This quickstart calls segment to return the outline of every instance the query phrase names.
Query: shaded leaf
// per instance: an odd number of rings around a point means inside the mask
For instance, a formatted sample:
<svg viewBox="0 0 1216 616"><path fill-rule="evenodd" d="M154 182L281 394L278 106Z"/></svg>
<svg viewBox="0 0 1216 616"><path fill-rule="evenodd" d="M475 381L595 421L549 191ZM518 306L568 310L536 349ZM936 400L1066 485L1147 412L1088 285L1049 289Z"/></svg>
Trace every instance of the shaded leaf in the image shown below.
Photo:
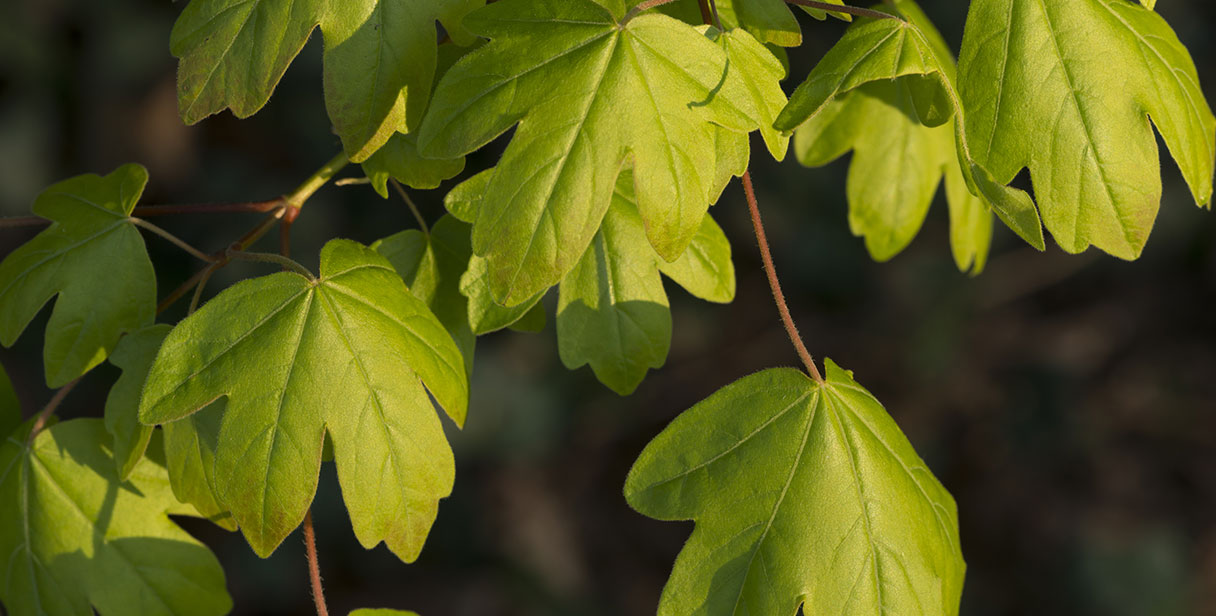
<svg viewBox="0 0 1216 616"><path fill-rule="evenodd" d="M2 366L0 366L0 438L5 438L19 426L22 420L21 406L10 380Z"/></svg>
<svg viewBox="0 0 1216 616"><path fill-rule="evenodd" d="M105 402L104 421L106 429L113 437L113 454L119 479L125 481L142 457L152 436L153 428L139 423L138 412L141 394L149 371L164 338L172 328L168 325L162 324L150 326L122 337L109 359L111 363L122 370L122 374L112 386Z"/></svg>
<svg viewBox="0 0 1216 616"><path fill-rule="evenodd" d="M11 615L89 616L95 610L102 615L216 615L228 613L232 606L220 564L209 550L171 521L168 516L193 513L174 500L164 468L145 458L136 463L127 481L120 481L115 473L116 461L102 445L110 441L100 419L78 419L53 425L39 433L30 447L24 438L9 437L0 449L0 576L0 597Z"/></svg>
<svg viewBox="0 0 1216 616"><path fill-rule="evenodd" d="M792 616L800 609L807 614L957 614L965 567L960 551L955 502L926 467L881 404L855 382L851 374L827 360L826 382L820 385L795 369L769 369L732 383L676 418L640 455L626 482L625 495L631 505L645 515L664 520L696 520L695 530L681 552L662 595L658 614L758 614Z"/></svg>
<svg viewBox="0 0 1216 616"><path fill-rule="evenodd" d="M53 221L52 225L8 255L0 265L0 343L10 347L45 303L53 297L59 295L47 326L44 349L44 364L47 386L57 388L84 374L107 357L124 331L134 331L152 322L156 304L156 279L142 238L128 219L147 181L147 172L141 165L127 164L104 177L88 173L51 185L36 198L33 213Z"/></svg>
<svg viewBox="0 0 1216 616"><path fill-rule="evenodd" d="M338 477L356 536L367 549L381 541L406 562L416 559L437 512L438 500L450 494L454 473L452 455L423 383L458 425L463 423L467 407L467 378L458 348L424 303L410 294L390 264L375 252L350 240L332 240L321 252L321 277L315 281L294 273L283 272L235 284L181 322L167 337L146 383L139 415L143 423L167 423L187 417L221 397L227 398L215 449L214 482L221 504L229 509L256 553L265 557L301 522L315 494L325 433L332 437Z"/></svg>
<svg viewBox="0 0 1216 616"><path fill-rule="evenodd" d="M457 175L464 169L464 157L448 160L436 160L421 158L417 152L415 135L398 134L394 135L378 150L362 163L363 171L370 180L373 187L381 197L388 198L387 182L390 177L407 186L418 189L432 189L438 187L440 183Z"/></svg>

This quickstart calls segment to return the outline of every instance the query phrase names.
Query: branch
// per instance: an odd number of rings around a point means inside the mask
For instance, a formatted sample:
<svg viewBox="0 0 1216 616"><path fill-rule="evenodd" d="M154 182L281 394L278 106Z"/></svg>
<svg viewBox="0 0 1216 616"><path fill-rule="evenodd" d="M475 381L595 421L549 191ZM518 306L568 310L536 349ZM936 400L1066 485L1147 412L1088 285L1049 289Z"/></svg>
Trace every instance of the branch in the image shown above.
<svg viewBox="0 0 1216 616"><path fill-rule="evenodd" d="M208 204L159 205L139 206L134 208L133 215L144 217L166 215L200 213L246 212L257 213L270 212L280 206L283 199L279 197L271 200L249 202Z"/></svg>
<svg viewBox="0 0 1216 616"><path fill-rule="evenodd" d="M37 216L27 216L25 217L0 217L0 229L25 227L34 226L43 226L51 224L53 221Z"/></svg>
<svg viewBox="0 0 1216 616"><path fill-rule="evenodd" d="M785 0L786 3L838 13L844 13L862 17L881 19L895 19L900 21L904 21L897 16L877 10L855 7L847 5L839 5L813 0Z"/></svg>
<svg viewBox="0 0 1216 616"><path fill-rule="evenodd" d="M324 596L315 542L315 535L312 520L311 509L306 514L303 524L303 530L307 555L312 593L316 607L318 616L328 616L328 610Z"/></svg>
<svg viewBox="0 0 1216 616"><path fill-rule="evenodd" d="M802 340L792 318L779 282L762 222L749 171L745 171L742 177L742 181L751 216L753 228L759 247L764 267L773 296L787 333L799 356L813 379L818 383L823 384L824 380Z"/></svg>

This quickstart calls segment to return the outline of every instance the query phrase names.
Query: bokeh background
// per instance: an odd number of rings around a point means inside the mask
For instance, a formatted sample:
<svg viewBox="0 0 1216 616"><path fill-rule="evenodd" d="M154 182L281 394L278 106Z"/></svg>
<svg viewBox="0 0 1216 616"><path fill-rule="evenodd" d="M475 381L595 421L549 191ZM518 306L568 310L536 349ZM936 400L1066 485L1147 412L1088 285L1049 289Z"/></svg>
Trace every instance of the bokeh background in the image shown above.
<svg viewBox="0 0 1216 616"><path fill-rule="evenodd" d="M919 237L888 264L874 263L847 229L844 189L847 158L823 169L803 170L791 157L779 164L760 154L752 167L777 262L793 311L811 349L849 368L886 406L958 502L967 572L964 614L1135 616L1216 613L1216 214L1195 208L1173 162L1163 157L1165 193L1157 226L1140 261L1128 263L1097 253L1034 252L999 225L990 267L978 279L960 275L950 260L944 202L936 202ZM620 491L634 457L676 414L743 374L796 361L769 298L737 181L713 211L734 244L739 293L732 305L707 305L670 286L675 332L669 361L627 399L600 386L587 369L567 372L558 361L552 323L540 334L499 333L478 342L469 425L451 436L458 463L457 481L418 563L406 567L383 548L363 552L345 519L332 468L325 467L315 509L322 566L333 614L368 605L416 609L426 616L653 614L663 582L692 524L651 521L629 510ZM243 122L225 113L188 128L177 117L169 30L182 5L152 0L11 0L0 7L0 215L24 215L40 189L61 178L138 161L152 172L143 204L258 200L284 193L338 150L322 104L319 35L312 38L261 113ZM303 546L297 533L266 561L256 558L240 538L195 520L184 524L214 548L225 565L238 614L310 614ZM367 186L330 187L313 197L295 226L295 254L310 267L323 240L336 235L368 242L415 223L401 202L380 200ZM1165 0L1158 6L1193 52L1208 96L1216 99L1216 5L1205 0ZM0 351L28 415L47 401L39 357L46 310L13 348ZM190 215L157 221L206 251L218 249L257 221L255 215ZM792 54L791 90L843 30L842 23L805 20L805 46ZM99 415L116 370L103 365L67 399L64 415ZM164 294L185 279L197 264L165 242L148 238ZM957 51L966 10L961 1L925 0L923 5ZM211 282L210 293L265 268L237 263ZM413 192L424 213L434 221L449 183L437 191ZM492 165L502 142L469 160L465 175ZM0 256L33 235L34 230L4 230Z"/></svg>

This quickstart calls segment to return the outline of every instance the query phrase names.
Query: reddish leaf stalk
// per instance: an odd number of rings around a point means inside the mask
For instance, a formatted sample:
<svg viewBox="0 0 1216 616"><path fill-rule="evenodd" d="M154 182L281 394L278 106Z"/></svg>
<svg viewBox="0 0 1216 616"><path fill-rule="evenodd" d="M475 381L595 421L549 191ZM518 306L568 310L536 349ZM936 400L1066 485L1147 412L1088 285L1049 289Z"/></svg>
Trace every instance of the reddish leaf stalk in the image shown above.
<svg viewBox="0 0 1216 616"><path fill-rule="evenodd" d="M749 171L742 175L742 181L751 217L753 228L759 247L764 268L775 302L788 335L799 356L813 379L822 384L824 380L807 348L803 342L791 315L778 279L760 214Z"/></svg>
<svg viewBox="0 0 1216 616"><path fill-rule="evenodd" d="M312 593L318 616L328 616L328 609L325 601L315 542L315 535L312 520L311 509L306 514L303 524L303 528L310 578Z"/></svg>
<svg viewBox="0 0 1216 616"><path fill-rule="evenodd" d="M79 377L74 380L66 384L57 390L51 399L43 409L38 414L31 428L29 435L27 439L27 443L32 443L37 435L44 427L50 416L57 408L71 391L80 381L84 377Z"/></svg>

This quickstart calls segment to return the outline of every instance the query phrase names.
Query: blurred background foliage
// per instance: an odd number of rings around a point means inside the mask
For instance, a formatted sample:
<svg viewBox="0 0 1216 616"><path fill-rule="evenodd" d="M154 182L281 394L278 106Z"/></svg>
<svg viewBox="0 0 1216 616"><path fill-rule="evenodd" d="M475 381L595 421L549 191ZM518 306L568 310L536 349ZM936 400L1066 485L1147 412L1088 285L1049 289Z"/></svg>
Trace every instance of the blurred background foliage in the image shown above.
<svg viewBox="0 0 1216 616"><path fill-rule="evenodd" d="M797 320L813 352L847 366L886 406L958 502L968 569L963 612L976 615L1135 615L1216 614L1216 286L1216 215L1194 207L1173 162L1164 162L1165 195L1156 228L1140 261L1129 264L1101 254L1036 253L999 226L990 267L978 279L960 275L951 262L941 195L916 241L888 264L873 263L847 226L844 192L847 159L816 171L770 160L756 147L753 168L778 267ZM726 306L707 305L671 288L675 330L668 366L652 374L632 397L620 398L597 383L588 369L567 373L558 360L552 323L540 334L501 333L479 340L468 428L452 434L459 477L418 563L404 566L384 548L363 552L345 517L331 465L325 467L315 509L323 570L334 614L369 605L416 609L426 616L653 614L660 589L691 525L653 521L629 511L620 490L634 457L675 415L730 381L765 367L796 364L763 278L738 182L713 210L733 244L739 277L737 300ZM285 193L340 148L322 108L319 36L314 35L261 113L243 122L226 113L189 128L178 119L168 33L182 5L150 0L14 0L0 8L0 215L23 215L41 188L64 177L138 161L152 172L143 204L259 200ZM186 522L224 562L239 614L310 614L302 542L290 539L268 560L257 559L240 537L199 522ZM382 200L367 186L330 187L311 199L294 228L296 256L314 268L321 243L335 235L368 242L415 224L402 203ZM1216 6L1205 0L1164 0L1158 7L1191 50L1210 98L1216 98ZM48 400L39 358L47 310L1 358L29 414ZM203 250L217 250L257 221L254 215L216 214L157 220ZM792 53L791 89L843 30L843 23L804 20L806 44ZM149 235L162 296L198 267L186 254ZM115 368L98 368L67 401L65 415L99 415ZM925 0L924 7L957 51L966 12L963 2ZM211 282L209 296L240 278L266 273L264 266L236 263ZM431 221L440 216L448 184L413 196ZM464 176L493 165L502 140L470 159ZM34 235L34 230L6 230L0 238L0 256ZM166 319L182 317L181 304Z"/></svg>

